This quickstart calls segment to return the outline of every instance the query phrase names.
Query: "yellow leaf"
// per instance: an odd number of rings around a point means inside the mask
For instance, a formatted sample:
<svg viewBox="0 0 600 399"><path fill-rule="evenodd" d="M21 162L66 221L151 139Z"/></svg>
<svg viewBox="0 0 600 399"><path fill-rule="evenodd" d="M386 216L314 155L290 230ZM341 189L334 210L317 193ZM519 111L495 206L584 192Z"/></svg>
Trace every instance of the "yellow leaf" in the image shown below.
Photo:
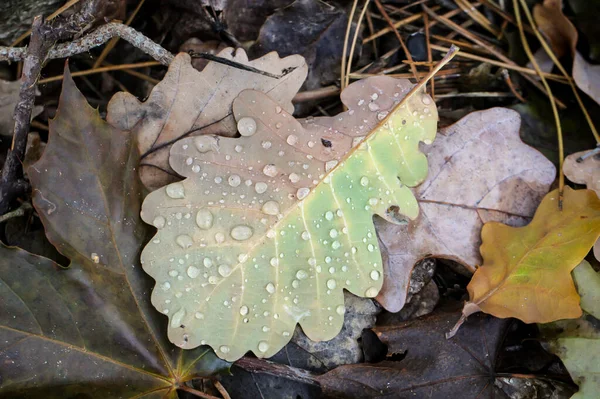
<svg viewBox="0 0 600 399"><path fill-rule="evenodd" d="M561 319L576 318L583 314L579 305L579 297L570 274L586 255L600 234L600 200L592 190L573 190L566 186L562 212L557 207L558 191L549 192L541 203L531 223L525 227L515 228L498 223L488 223L483 227L481 252L484 262L474 275L468 287L470 299L462 312L466 315L478 310L501 318L514 317L529 323L533 322L544 323Z"/></svg>

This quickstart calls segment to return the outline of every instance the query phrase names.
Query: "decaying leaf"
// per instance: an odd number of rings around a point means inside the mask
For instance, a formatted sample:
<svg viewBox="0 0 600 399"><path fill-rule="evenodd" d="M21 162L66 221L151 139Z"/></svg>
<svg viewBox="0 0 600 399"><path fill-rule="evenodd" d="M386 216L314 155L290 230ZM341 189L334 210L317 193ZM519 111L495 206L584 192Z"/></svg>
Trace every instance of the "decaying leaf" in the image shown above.
<svg viewBox="0 0 600 399"><path fill-rule="evenodd" d="M13 117L14 110L19 98L21 84L21 80L13 81L8 81L0 80L0 135L12 135L14 122ZM32 119L43 111L43 107L39 106L35 106L32 111ZM39 95L39 90L35 93Z"/></svg>
<svg viewBox="0 0 600 399"><path fill-rule="evenodd" d="M559 383L548 381L546 387L536 384L536 379L529 376L508 373L501 369L502 347L514 321L498 319L482 314L471 317L454 338L446 340L444 333L460 314L458 307L449 306L437 310L433 313L419 319L377 327L373 329L381 341L387 345L387 359L377 363L366 363L341 366L317 378L327 397L355 399L388 398L442 399L449 398L509 398L513 383L520 381L524 386L520 394L532 390L539 395L513 397L551 397L552 392L563 387ZM393 359L401 356L401 360ZM505 380L512 381L508 385Z"/></svg>
<svg viewBox="0 0 600 399"><path fill-rule="evenodd" d="M565 176L574 183L586 185L588 189L595 191L600 198L600 158L599 154L593 155L595 150L588 150L569 155L565 159L563 169ZM600 260L600 239L594 245L593 249L596 259ZM577 160L583 157L580 161Z"/></svg>
<svg viewBox="0 0 600 399"><path fill-rule="evenodd" d="M0 396L61 398L85 396L94 397L123 397L176 398L176 387L179 382L197 375L209 374L225 365L206 347L184 352L170 344L165 335L163 317L152 308L149 299L152 282L141 269L138 258L147 230L139 218L142 190L136 170L140 157L130 134L109 126L86 102L66 70L57 116L50 124L50 138L42 158L29 169L28 173L34 188L34 204L44 224L48 238L60 252L71 260L70 268L57 270L53 262L18 249L0 248L0 339L2 350Z"/></svg>
<svg viewBox="0 0 600 399"><path fill-rule="evenodd" d="M210 133L234 137L236 129L230 105L240 92L245 89L252 89L266 93L284 109L288 112L293 112L292 99L306 77L307 67L303 57L293 55L282 59L274 52L249 62L245 50L228 48L218 53L219 56L272 74L285 76L275 78L211 62L200 72L194 69L190 62L190 56L182 53L175 57L162 81L154 87L147 100L141 103L131 94L122 92L113 96L108 106L107 122L123 130L131 130L137 139L141 157L140 176L145 186L152 190L179 179L169 165L168 159L170 146L176 141L187 136L196 136Z"/></svg>
<svg viewBox="0 0 600 399"><path fill-rule="evenodd" d="M281 106L260 91L244 90L234 101L233 110L241 137L236 139L214 136L181 139L171 148L170 165L186 179L152 192L144 201L142 219L158 228L158 233L142 252L143 268L158 282L152 294L152 304L169 317L169 339L183 348L193 348L202 344L210 344L221 358L234 361L250 350L260 357L271 357L288 342L298 322L309 338L316 341L329 340L340 331L344 315L343 288L358 296L376 297L382 283L382 264L372 218L374 213L396 223L418 216L418 204L409 188L423 181L427 173L427 159L418 149L419 142L431 143L435 137L437 112L431 98L418 90L399 107L398 102L409 92L410 82L381 76L358 83L356 88L361 94L358 101L346 104L350 110L332 118L323 118L303 126ZM379 123L369 136L366 125Z"/></svg>
<svg viewBox="0 0 600 399"><path fill-rule="evenodd" d="M440 131L434 143L422 149L429 159L429 174L424 183L413 190L419 203L420 211L418 218L403 226L378 221L376 225L383 252L385 277L382 289L377 299L388 311L397 312L404 306L412 270L418 260L431 256L451 259L460 263L472 273L481 261L479 250L481 229L484 223L495 221L514 226L526 225L555 178L555 168L542 154L522 142L519 136L520 119L517 112L502 108L495 108L484 111L473 112L456 123Z"/></svg>
<svg viewBox="0 0 600 399"><path fill-rule="evenodd" d="M339 78L341 61L343 53L345 34L348 22L348 16L343 7L338 6L334 3L315 0L295 0L290 5L279 9L267 18L260 30L260 34L249 52L254 55L261 55L275 50L282 55L299 54L303 56L310 67L308 75L304 86L309 90L318 88L333 82ZM356 54L360 54L361 40L356 44Z"/></svg>
<svg viewBox="0 0 600 399"><path fill-rule="evenodd" d="M552 49L558 58L567 53L570 52L573 57L573 67L572 71L573 79L578 87L592 98L595 102L600 103L600 65L594 65L590 63L576 50L576 46L578 39L578 34L577 30L570 20L564 15L562 10L563 4L562 0L544 0L544 4L537 4L534 8L534 18L540 30L546 37Z"/></svg>
<svg viewBox="0 0 600 399"><path fill-rule="evenodd" d="M540 326L542 332L548 341L550 350L561 358L573 379L579 386L579 391L570 399L596 399L600 393L600 364L598 360L600 353L600 330L598 323L600 316L600 275L592 268L588 262L584 261L574 269L572 274L581 297L581 306L587 313L577 320L564 320Z"/></svg>
<svg viewBox="0 0 600 399"><path fill-rule="evenodd" d="M484 263L475 273L468 287L470 298L463 311L465 315L481 311L503 318L515 317L527 322L549 322L561 319L581 317L580 299L570 276L571 271L580 263L600 234L600 200L592 190L574 190L565 186L562 212L558 208L558 190L550 192L539 206L531 223L524 227L514 228L496 222L486 223L483 228L481 252Z"/></svg>

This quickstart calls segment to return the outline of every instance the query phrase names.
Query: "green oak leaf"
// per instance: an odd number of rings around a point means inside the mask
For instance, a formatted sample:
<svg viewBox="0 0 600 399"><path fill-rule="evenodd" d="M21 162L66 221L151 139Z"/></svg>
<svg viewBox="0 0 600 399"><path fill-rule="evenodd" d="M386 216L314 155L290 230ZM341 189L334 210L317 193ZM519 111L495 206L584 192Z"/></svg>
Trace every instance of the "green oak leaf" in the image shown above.
<svg viewBox="0 0 600 399"><path fill-rule="evenodd" d="M142 219L158 228L158 232L142 253L143 268L157 281L151 296L154 306L169 317L168 339L186 350L208 343L222 359L234 361L250 350L260 357L271 357L289 342L297 323L311 340L331 340L341 329L345 311L343 289L359 296L374 298L382 286L382 261L372 217L377 214L392 222L405 223L418 215L418 204L410 189L424 180L427 174L427 159L419 150L420 141L430 145L436 134L437 112L431 98L420 89L411 90L410 82L381 76L354 83L341 96L349 110L334 117L299 121L265 94L250 90L242 91L233 104L233 112L241 138L230 138L208 135L180 140L171 147L170 166L185 179L152 192L143 202Z"/></svg>

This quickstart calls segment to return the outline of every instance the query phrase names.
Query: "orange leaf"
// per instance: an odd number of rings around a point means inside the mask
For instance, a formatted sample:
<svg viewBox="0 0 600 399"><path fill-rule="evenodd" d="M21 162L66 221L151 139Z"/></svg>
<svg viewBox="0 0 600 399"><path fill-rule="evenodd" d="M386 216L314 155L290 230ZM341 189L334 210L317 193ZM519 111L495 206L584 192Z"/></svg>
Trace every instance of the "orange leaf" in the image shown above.
<svg viewBox="0 0 600 399"><path fill-rule="evenodd" d="M482 245L480 249L484 263L475 273L468 287L470 299L462 313L466 315L479 310L501 318L514 317L529 323L535 322L542 323L581 316L582 312L579 305L579 297L570 274L586 255L600 234L600 201L594 192L589 190L573 190L566 186L562 212L557 209L558 190L550 192L541 203L531 223L525 227L515 228L494 222L485 224L482 231Z"/></svg>

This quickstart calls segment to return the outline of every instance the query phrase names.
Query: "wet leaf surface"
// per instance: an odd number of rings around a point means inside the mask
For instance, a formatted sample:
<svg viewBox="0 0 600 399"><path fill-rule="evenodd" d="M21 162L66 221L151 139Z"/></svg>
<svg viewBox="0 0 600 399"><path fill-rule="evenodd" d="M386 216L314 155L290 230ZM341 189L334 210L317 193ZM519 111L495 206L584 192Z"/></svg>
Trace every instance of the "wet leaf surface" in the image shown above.
<svg viewBox="0 0 600 399"><path fill-rule="evenodd" d="M303 126L272 99L257 91L244 91L234 100L233 109L241 138L205 136L181 140L172 147L170 162L174 170L187 178L151 193L144 201L143 219L160 229L142 253L144 268L158 282L152 293L152 302L158 310L169 316L169 339L181 347L192 348L205 343L216 349L219 356L229 360L237 359L250 350L260 357L272 357L289 341L297 323L301 325L305 334L314 341L330 340L340 332L345 313L343 288L358 296L375 297L381 286L383 268L371 216L376 214L398 224L417 216L418 206L408 186L419 184L427 175L427 160L418 150L419 141L431 143L435 135L438 114L429 95L417 92L398 108L400 99L407 95L411 86L408 81L382 77L364 81L354 86L348 111L335 117L317 119Z"/></svg>

